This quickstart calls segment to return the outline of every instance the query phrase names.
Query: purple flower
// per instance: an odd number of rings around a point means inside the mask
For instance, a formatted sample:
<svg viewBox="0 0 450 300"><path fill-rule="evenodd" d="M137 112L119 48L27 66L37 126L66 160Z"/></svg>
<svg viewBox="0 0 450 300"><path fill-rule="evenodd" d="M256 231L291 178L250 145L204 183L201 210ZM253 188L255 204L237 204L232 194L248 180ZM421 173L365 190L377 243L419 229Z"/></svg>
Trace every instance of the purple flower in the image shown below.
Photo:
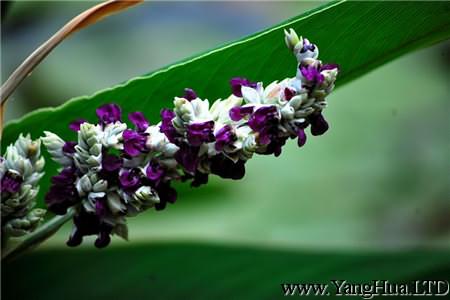
<svg viewBox="0 0 450 300"><path fill-rule="evenodd" d="M257 87L257 83L250 82L250 81L244 78L235 77L230 80L230 84L232 89L232 93L236 96L238 97L242 97L242 90L241 92L242 86L245 86L255 88Z"/></svg>
<svg viewBox="0 0 450 300"><path fill-rule="evenodd" d="M119 121L121 121L121 107L115 104L106 104L102 106L98 108L97 107L96 113L99 119L99 122L103 125L105 125Z"/></svg>
<svg viewBox="0 0 450 300"><path fill-rule="evenodd" d="M96 235L98 236L94 243L97 248L104 248L109 244L111 239L110 236L112 230L112 226L106 223L102 222L100 217L95 214L91 214L81 210L73 219L74 225L74 229L69 239L66 244L71 247L77 246L81 244L84 236L91 235Z"/></svg>
<svg viewBox="0 0 450 300"><path fill-rule="evenodd" d="M316 67L312 66L300 66L300 69L301 73L306 80L311 82L314 84L320 84L324 81L324 77Z"/></svg>
<svg viewBox="0 0 450 300"><path fill-rule="evenodd" d="M106 224L104 225L105 229L100 230L97 238L94 243L95 247L99 248L100 249L105 247L109 245L111 240L110 234L113 228L109 229L108 228L109 225Z"/></svg>
<svg viewBox="0 0 450 300"><path fill-rule="evenodd" d="M71 141L67 141L69 142L65 142L64 147L63 145L62 151L67 154L71 154L75 153L75 147L77 144L78 143Z"/></svg>
<svg viewBox="0 0 450 300"><path fill-rule="evenodd" d="M146 146L147 134L143 133L139 133L133 130L127 129L123 132L122 138L123 136L124 152L127 154L132 157L137 156L142 153L145 153L147 150Z"/></svg>
<svg viewBox="0 0 450 300"><path fill-rule="evenodd" d="M286 87L284 90L284 96L285 100L289 101L290 100L292 99L295 95L296 94L294 90L290 90L292 89Z"/></svg>
<svg viewBox="0 0 450 300"><path fill-rule="evenodd" d="M307 51L314 51L316 46L314 44L310 43L308 39L304 38L306 39L303 39L303 46L301 50L300 49L300 53L305 53Z"/></svg>
<svg viewBox="0 0 450 300"><path fill-rule="evenodd" d="M139 169L135 168L128 171L123 171L120 175L119 179L121 188L128 193L132 193L136 191L141 185L141 173Z"/></svg>
<svg viewBox="0 0 450 300"><path fill-rule="evenodd" d="M23 179L21 175L20 174L7 171L4 175L1 180L1 193L5 193L6 192L12 194L18 192L23 181Z"/></svg>
<svg viewBox="0 0 450 300"><path fill-rule="evenodd" d="M163 178L165 174L165 170L161 165L152 162L152 163L149 164L146 170L146 175L149 180L153 182L155 186L157 186Z"/></svg>
<svg viewBox="0 0 450 300"><path fill-rule="evenodd" d="M184 90L184 98L189 101L191 101L197 98L197 94L196 93L193 89L187 88L185 89Z"/></svg>
<svg viewBox="0 0 450 300"><path fill-rule="evenodd" d="M298 146L301 147L306 143L306 141L307 137L305 133L304 128L299 128L297 131L298 142Z"/></svg>
<svg viewBox="0 0 450 300"><path fill-rule="evenodd" d="M225 125L225 126L218 130L218 131L215 136L216 139L215 148L218 151L222 151L225 146L230 145L234 142L237 138L231 126L229 125Z"/></svg>
<svg viewBox="0 0 450 300"><path fill-rule="evenodd" d="M277 108L274 106L263 106L254 112L251 116L248 122L249 127L254 131L259 133L259 144L265 145L269 144L272 136L277 134L279 118Z"/></svg>
<svg viewBox="0 0 450 300"><path fill-rule="evenodd" d="M76 178L75 169L70 167L64 169L57 175L52 177L51 181L52 183L49 190L46 195L45 198L46 203L49 210L56 214L61 215L65 214L68 208L74 205L80 201L78 193L75 186L75 182Z"/></svg>
<svg viewBox="0 0 450 300"><path fill-rule="evenodd" d="M211 162L210 166L212 175L213 173L223 178L227 178L237 180L243 178L245 174L245 162L239 159L236 163L221 154L211 157Z"/></svg>
<svg viewBox="0 0 450 300"><path fill-rule="evenodd" d="M199 187L199 186L207 183L209 175L207 173L203 173L197 170L193 177L193 181L191 182L191 186L194 187Z"/></svg>
<svg viewBox="0 0 450 300"><path fill-rule="evenodd" d="M213 142L215 139L213 132L214 128L214 121L205 121L207 122L198 123L194 123L187 126L187 138L189 143L193 146L199 146L203 143L206 143Z"/></svg>
<svg viewBox="0 0 450 300"><path fill-rule="evenodd" d="M104 198L97 198L95 204L95 212L97 216L102 217L106 215L107 211L107 207Z"/></svg>
<svg viewBox="0 0 450 300"><path fill-rule="evenodd" d="M170 142L174 142L177 135L176 129L174 127L172 121L175 116L176 116L174 112L168 109L165 109L161 110L161 115L162 121L160 127L160 132L164 133L169 140Z"/></svg>
<svg viewBox="0 0 450 300"><path fill-rule="evenodd" d="M114 185L118 184L119 172L123 165L123 159L122 159L115 155L104 153L102 155L102 168L99 173L100 177L103 179L107 180L109 186L110 185Z"/></svg>
<svg viewBox="0 0 450 300"><path fill-rule="evenodd" d="M176 161L189 173L194 174L196 171L199 161L198 152L199 154L199 147L193 147L187 144L183 143L183 144L179 145L179 150L176 152L175 157Z"/></svg>
<svg viewBox="0 0 450 300"><path fill-rule="evenodd" d="M232 108L231 108L229 112L229 117L230 115L231 120L235 121L239 121L246 116L252 113L253 113L254 107L252 106L236 106Z"/></svg>
<svg viewBox="0 0 450 300"><path fill-rule="evenodd" d="M131 122L135 125L138 132L142 132L146 130L149 126L149 122L148 121L145 117L142 112L132 112L134 113L130 113L128 116Z"/></svg>
<svg viewBox="0 0 450 300"><path fill-rule="evenodd" d="M117 156L112 154L103 154L102 159L102 169L103 169L110 172L118 171L123 165L123 160Z"/></svg>
<svg viewBox="0 0 450 300"><path fill-rule="evenodd" d="M274 154L276 158L277 157L281 155L282 149L282 148L285 144L288 137L279 137L275 135L274 135L272 136L271 136L269 144L266 146L264 151L258 152L260 154L269 155Z"/></svg>
<svg viewBox="0 0 450 300"><path fill-rule="evenodd" d="M76 132L80 130L80 125L86 122L88 122L84 119L78 119L74 121L72 121L69 125L69 129L70 129Z"/></svg>
<svg viewBox="0 0 450 300"><path fill-rule="evenodd" d="M159 196L160 200L160 202L155 204L155 209L159 211L159 210L163 210L166 207L167 203L175 203L175 202L177 198L177 193L175 189L170 186L170 183L160 183L156 188L156 190Z"/></svg>
<svg viewBox="0 0 450 300"><path fill-rule="evenodd" d="M308 118L309 123L310 121L311 129L311 134L315 136L321 135L325 133L329 128L329 126L327 122L321 113L317 113L319 114L310 115Z"/></svg>

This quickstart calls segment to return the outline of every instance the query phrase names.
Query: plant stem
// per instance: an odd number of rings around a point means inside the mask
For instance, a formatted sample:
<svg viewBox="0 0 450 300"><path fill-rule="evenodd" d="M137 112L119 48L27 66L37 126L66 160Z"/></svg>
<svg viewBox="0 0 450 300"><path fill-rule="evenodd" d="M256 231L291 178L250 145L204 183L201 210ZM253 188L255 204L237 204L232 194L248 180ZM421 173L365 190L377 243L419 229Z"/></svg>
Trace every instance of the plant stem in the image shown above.
<svg viewBox="0 0 450 300"><path fill-rule="evenodd" d="M43 242L55 233L59 228L73 217L75 210L70 208L65 215L52 217L52 219L36 229L34 232L26 236L18 243L9 247L6 245L5 249L2 249L2 260L9 260L14 258L37 246Z"/></svg>
<svg viewBox="0 0 450 300"><path fill-rule="evenodd" d="M83 28L93 24L106 17L114 13L120 12L129 7L144 2L141 0L132 0L122 1L110 0L96 5L78 15L66 24L49 39L45 42L31 54L25 60L11 75L0 88L0 95L1 101L0 110L3 111L5 102L17 87L32 71L52 50L66 38L73 33Z"/></svg>

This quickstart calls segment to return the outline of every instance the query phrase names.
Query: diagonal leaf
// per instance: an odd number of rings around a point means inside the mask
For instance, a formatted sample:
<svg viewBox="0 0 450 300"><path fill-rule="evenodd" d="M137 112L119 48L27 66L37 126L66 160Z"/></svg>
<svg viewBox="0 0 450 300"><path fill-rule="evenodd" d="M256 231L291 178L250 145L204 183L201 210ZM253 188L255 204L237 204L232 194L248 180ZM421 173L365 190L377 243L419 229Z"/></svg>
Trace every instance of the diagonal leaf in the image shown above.
<svg viewBox="0 0 450 300"><path fill-rule="evenodd" d="M258 249L240 246L225 246L190 243L156 243L124 248L110 248L100 251L96 249L82 249L37 251L20 259L4 265L2 272L2 285L7 288L3 292L4 299L60 299L63 294L65 300L79 299L81 295L85 299L273 299L284 298L280 283L330 283L329 291L332 296L335 290L330 280L345 280L355 283L370 282L374 280L388 280L393 283L408 283L413 280L422 279L448 279L450 275L450 259L448 252L433 250L412 252L408 251L386 253L374 252L370 253L315 251L297 251Z"/></svg>
<svg viewBox="0 0 450 300"><path fill-rule="evenodd" d="M45 108L34 112L17 121L6 126L3 136L3 147L14 141L20 132L30 132L34 138L42 135L43 130L50 130L68 139L75 137L66 127L71 119L83 117L94 122L94 108L103 103L110 102L120 103L126 113L138 110L143 111L154 123L158 122L160 108L172 106L173 95L180 95L184 87L190 87L196 90L202 98L214 99L227 96L230 92L227 82L231 77L242 76L267 82L291 76L295 73L295 61L283 43L283 29L290 27L317 43L321 50L320 56L324 61L340 63L341 71L337 86L341 86L379 66L407 52L445 40L450 36L450 2L368 2L360 3L341 1L331 3L262 32L154 72L146 76L138 77L118 86L101 91L94 95L74 99L57 108ZM48 160L49 167L45 178L41 182L40 200L48 186L50 176L54 174L56 166Z"/></svg>

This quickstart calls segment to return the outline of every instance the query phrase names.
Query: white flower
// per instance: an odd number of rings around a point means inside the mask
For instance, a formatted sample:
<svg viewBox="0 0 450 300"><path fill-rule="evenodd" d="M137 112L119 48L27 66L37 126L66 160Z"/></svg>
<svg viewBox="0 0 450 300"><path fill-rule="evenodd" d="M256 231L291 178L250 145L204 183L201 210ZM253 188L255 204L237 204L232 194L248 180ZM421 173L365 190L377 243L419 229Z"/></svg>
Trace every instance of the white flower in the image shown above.
<svg viewBox="0 0 450 300"><path fill-rule="evenodd" d="M66 156L62 150L65 143L60 137L53 133L52 132L44 131L45 137L40 138L46 147L52 159L56 162L60 164L64 167L70 166L72 163L72 159Z"/></svg>
<svg viewBox="0 0 450 300"><path fill-rule="evenodd" d="M266 104L274 104L279 102L283 91L281 85L276 81L274 81L265 88L264 88L262 83L258 82L256 88L246 87L248 86L242 86L242 94L245 101L250 104L254 104L257 107Z"/></svg>
<svg viewBox="0 0 450 300"><path fill-rule="evenodd" d="M293 52L297 59L299 63L303 61L304 59L308 58L317 59L319 55L319 50L317 46L311 43L306 38L301 40L303 41L299 43L294 47Z"/></svg>
<svg viewBox="0 0 450 300"><path fill-rule="evenodd" d="M121 145L120 141L122 140L122 136L123 132L127 129L127 125L118 121L117 122L108 124L104 127L103 131L102 140L102 144L107 147L112 147L118 149L122 149L123 146Z"/></svg>
<svg viewBox="0 0 450 300"><path fill-rule="evenodd" d="M102 150L102 141L103 133L99 125L95 125L88 123L84 123L80 125L80 129L78 132L78 143L75 147L75 153L73 157L76 165L82 172L86 173L89 169L96 171L101 170Z"/></svg>
<svg viewBox="0 0 450 300"><path fill-rule="evenodd" d="M199 98L189 101L184 98L175 97L174 104L174 112L176 113L176 117L173 122L175 127L182 128L185 123L189 124L197 122L203 122L208 121L212 119L209 113L209 102L207 99L203 100Z"/></svg>
<svg viewBox="0 0 450 300"><path fill-rule="evenodd" d="M229 113L230 109L236 106L240 106L242 103L242 98L236 96L232 94L227 99L221 100L216 100L213 104L210 109L210 113L211 117L216 123L216 130L224 126L221 125L229 124L232 122L230 118Z"/></svg>
<svg viewBox="0 0 450 300"><path fill-rule="evenodd" d="M178 151L179 147L172 143L170 143L168 139L164 133L160 132L160 127L161 123L148 127L146 131L149 134L147 140L146 145L150 150L150 152L157 152L161 153L166 157L172 157Z"/></svg>

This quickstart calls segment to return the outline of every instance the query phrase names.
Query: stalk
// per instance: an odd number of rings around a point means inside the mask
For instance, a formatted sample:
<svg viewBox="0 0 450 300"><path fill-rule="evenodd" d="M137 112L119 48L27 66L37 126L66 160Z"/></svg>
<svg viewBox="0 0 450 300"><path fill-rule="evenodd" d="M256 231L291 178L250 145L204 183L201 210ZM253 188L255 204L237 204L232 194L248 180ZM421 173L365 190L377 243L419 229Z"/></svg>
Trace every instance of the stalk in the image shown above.
<svg viewBox="0 0 450 300"><path fill-rule="evenodd" d="M53 235L57 231L68 221L73 217L75 213L75 209L69 209L65 215L53 217L51 220L45 223L30 234L26 236L17 243L13 243L10 241L5 241L4 247L1 254L2 261L10 260L15 258L28 251L36 247Z"/></svg>

